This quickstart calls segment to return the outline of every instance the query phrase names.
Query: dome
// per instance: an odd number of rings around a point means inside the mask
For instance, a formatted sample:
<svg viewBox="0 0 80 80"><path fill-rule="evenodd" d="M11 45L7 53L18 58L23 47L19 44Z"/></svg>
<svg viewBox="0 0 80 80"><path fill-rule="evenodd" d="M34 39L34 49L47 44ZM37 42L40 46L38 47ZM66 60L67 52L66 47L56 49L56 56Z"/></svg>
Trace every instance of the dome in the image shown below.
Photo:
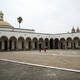
<svg viewBox="0 0 80 80"><path fill-rule="evenodd" d="M3 17L4 13L3 15L2 11L0 11L0 27L12 27L12 25L11 25L7 22L4 21Z"/></svg>
<svg viewBox="0 0 80 80"><path fill-rule="evenodd" d="M0 26L3 27L3 26L6 27L12 27L12 25L4 21L0 21Z"/></svg>

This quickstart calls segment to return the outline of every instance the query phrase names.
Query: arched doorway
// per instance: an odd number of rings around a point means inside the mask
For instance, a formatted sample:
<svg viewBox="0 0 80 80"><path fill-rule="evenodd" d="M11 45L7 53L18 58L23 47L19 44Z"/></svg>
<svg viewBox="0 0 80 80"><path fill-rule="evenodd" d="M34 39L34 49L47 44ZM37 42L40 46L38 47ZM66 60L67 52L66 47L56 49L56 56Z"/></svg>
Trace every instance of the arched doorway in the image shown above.
<svg viewBox="0 0 80 80"><path fill-rule="evenodd" d="M44 45L43 38L39 38L39 49L44 49Z"/></svg>
<svg viewBox="0 0 80 80"><path fill-rule="evenodd" d="M18 40L18 49L20 50L24 50L24 38L23 37L19 37Z"/></svg>
<svg viewBox="0 0 80 80"><path fill-rule="evenodd" d="M9 49L12 50L16 50L17 48L17 40L13 35L9 40Z"/></svg>
<svg viewBox="0 0 80 80"><path fill-rule="evenodd" d="M5 50L4 51L8 50L8 38L6 36L2 36L0 41L0 45L2 46L0 46L1 50Z"/></svg>
<svg viewBox="0 0 80 80"><path fill-rule="evenodd" d="M79 49L80 47L80 41L78 37L75 37L73 40L74 47L75 49Z"/></svg>
<svg viewBox="0 0 80 80"><path fill-rule="evenodd" d="M45 38L45 48L49 49L49 39L47 38Z"/></svg>
<svg viewBox="0 0 80 80"><path fill-rule="evenodd" d="M51 37L50 42L50 49L53 49L53 39Z"/></svg>
<svg viewBox="0 0 80 80"><path fill-rule="evenodd" d="M66 43L65 44L65 40L66 39L62 38L60 40L60 47L61 49L65 49Z"/></svg>
<svg viewBox="0 0 80 80"><path fill-rule="evenodd" d="M67 49L72 49L72 40L69 36L69 38L67 38Z"/></svg>
<svg viewBox="0 0 80 80"><path fill-rule="evenodd" d="M34 50L38 49L38 42L37 38L33 38L33 49L36 49Z"/></svg>
<svg viewBox="0 0 80 80"><path fill-rule="evenodd" d="M55 49L59 49L59 39L57 37L55 40Z"/></svg>
<svg viewBox="0 0 80 80"><path fill-rule="evenodd" d="M28 50L32 49L31 38L27 37L29 38L26 38L26 49L30 49Z"/></svg>

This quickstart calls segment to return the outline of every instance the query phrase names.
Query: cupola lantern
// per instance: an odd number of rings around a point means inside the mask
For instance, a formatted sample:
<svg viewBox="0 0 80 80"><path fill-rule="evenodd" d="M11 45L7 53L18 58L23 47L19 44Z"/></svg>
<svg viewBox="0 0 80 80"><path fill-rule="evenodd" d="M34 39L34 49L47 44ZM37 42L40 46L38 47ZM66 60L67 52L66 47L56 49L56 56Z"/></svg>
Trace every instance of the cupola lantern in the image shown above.
<svg viewBox="0 0 80 80"><path fill-rule="evenodd" d="M3 15L2 11L0 11L0 21L3 21L3 17L4 13Z"/></svg>

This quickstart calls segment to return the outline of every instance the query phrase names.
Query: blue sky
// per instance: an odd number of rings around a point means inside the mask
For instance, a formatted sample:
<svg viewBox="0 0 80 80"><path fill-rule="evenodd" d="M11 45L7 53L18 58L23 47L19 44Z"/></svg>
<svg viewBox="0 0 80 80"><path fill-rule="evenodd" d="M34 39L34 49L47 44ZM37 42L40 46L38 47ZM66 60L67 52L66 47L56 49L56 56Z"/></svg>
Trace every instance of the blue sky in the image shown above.
<svg viewBox="0 0 80 80"><path fill-rule="evenodd" d="M0 0L0 10L2 10L4 14L4 20L8 22L14 26L15 28L19 28L18 27L17 17L21 16L23 18L23 22L21 24L21 28L31 29L35 29L37 31L35 32L48 33L63 33L70 32L73 25L74 27L75 25L75 28L79 27L80 29L80 0Z"/></svg>

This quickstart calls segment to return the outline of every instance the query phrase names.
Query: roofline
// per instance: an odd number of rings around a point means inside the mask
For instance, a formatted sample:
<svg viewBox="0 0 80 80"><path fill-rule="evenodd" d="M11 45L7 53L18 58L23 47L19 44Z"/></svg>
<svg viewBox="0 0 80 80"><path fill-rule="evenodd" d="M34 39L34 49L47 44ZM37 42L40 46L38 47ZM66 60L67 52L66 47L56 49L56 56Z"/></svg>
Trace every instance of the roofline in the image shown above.
<svg viewBox="0 0 80 80"><path fill-rule="evenodd" d="M35 31L34 29L29 29L17 28L13 28L15 29L24 30Z"/></svg>
<svg viewBox="0 0 80 80"><path fill-rule="evenodd" d="M28 33L37 34L50 35L55 35L68 34L76 34L74 33L62 33L54 34L44 33L40 33L34 32L36 33L30 32L17 31L11 30L12 31L4 30L0 30L0 31L4 31L8 32L6 31L11 32L15 32ZM19 28L15 28L13 29L17 29ZM75 32L78 33L80 32ZM23 30L25 30L24 28ZM28 30L27 28L26 30ZM12 28L11 27L11 29L12 29Z"/></svg>
<svg viewBox="0 0 80 80"><path fill-rule="evenodd" d="M13 26L7 27L9 26L3 26L5 27L0 26L0 28L7 28L12 29L23 30L34 31L36 30L32 29L26 29L18 28L14 28Z"/></svg>

